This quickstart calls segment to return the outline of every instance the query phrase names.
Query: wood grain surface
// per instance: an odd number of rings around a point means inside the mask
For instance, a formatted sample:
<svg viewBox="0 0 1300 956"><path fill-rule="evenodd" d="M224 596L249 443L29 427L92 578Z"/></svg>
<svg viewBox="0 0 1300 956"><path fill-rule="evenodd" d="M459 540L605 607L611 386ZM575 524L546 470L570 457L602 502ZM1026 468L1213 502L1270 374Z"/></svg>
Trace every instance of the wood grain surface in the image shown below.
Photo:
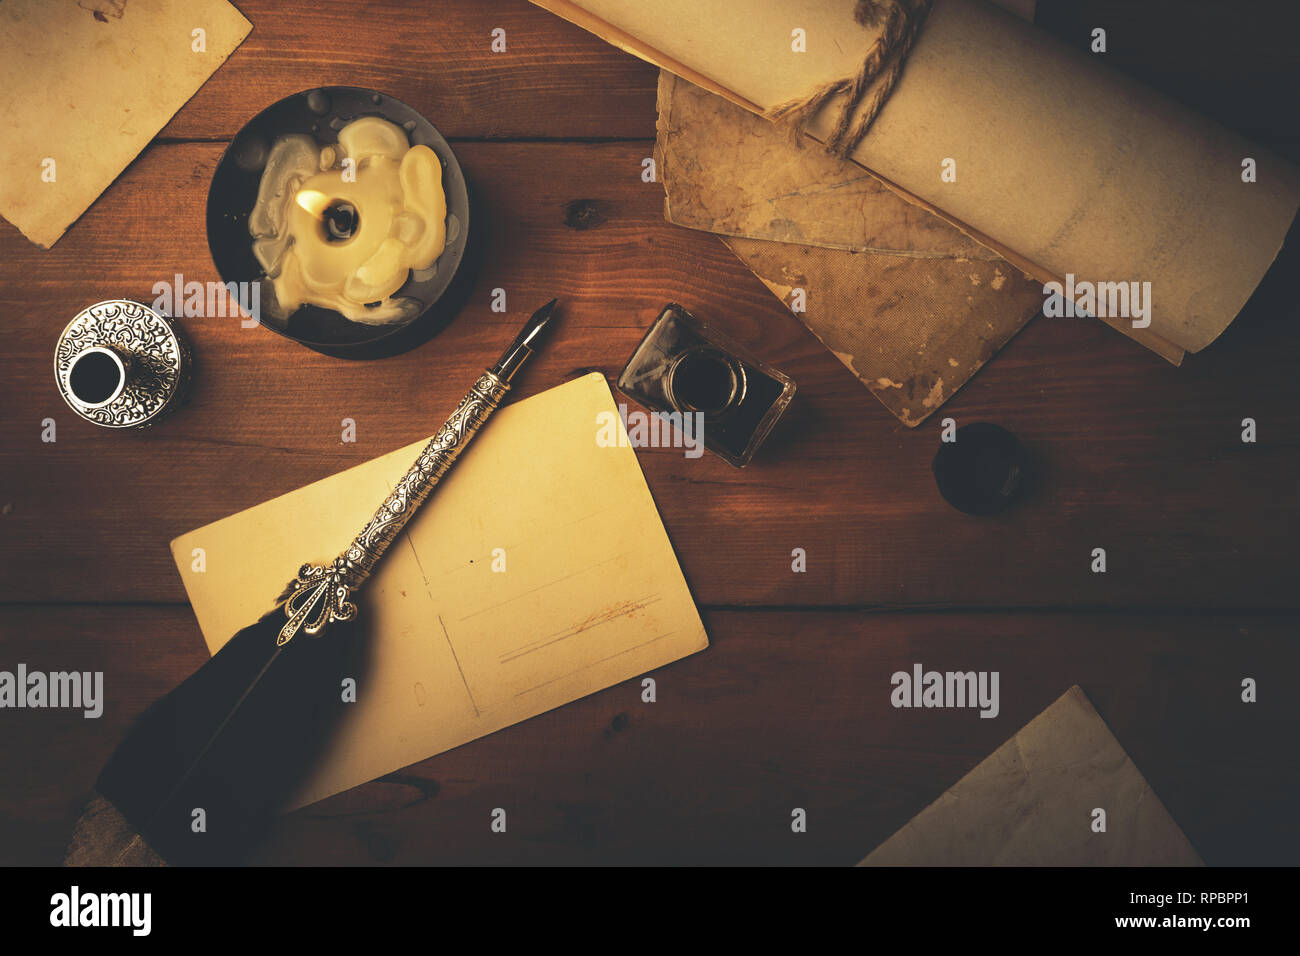
<svg viewBox="0 0 1300 956"><path fill-rule="evenodd" d="M664 302L677 300L794 377L800 389L789 414L748 469L649 448L638 455L714 646L657 674L659 703L640 704L637 684L621 685L288 817L261 860L296 863L854 863L1074 683L1082 686L1208 863L1295 863L1300 857L1292 735L1300 715L1290 689L1298 664L1295 541L1300 522L1300 379L1294 372L1297 308L1284 280L1271 280L1218 342L1175 369L1096 321L1037 318L925 427L901 427L714 237L665 224L662 187L640 180L654 131L654 70L524 1L374 4L238 2L255 27L249 39L54 248L42 252L0 221L0 569L0 668L104 670L109 705L99 721L59 712L0 711L0 863L58 863L99 768L130 719L204 661L203 645L166 546L174 536L430 434L530 311L554 295L565 304L558 329L518 386L526 396L594 368L613 380ZM156 281L217 279L203 230L207 185L227 141L256 112L288 93L326 83L378 87L422 110L450 139L472 184L485 255L467 306L443 333L409 354L368 363L332 359L226 318L180 320L196 351L195 388L188 404L157 428L122 435L81 422L60 402L50 366L56 335L80 308L108 297L153 301ZM1028 444L1034 470L1030 493L1009 513L984 520L959 515L939 498L930 470L943 417L1008 426ZM919 659L929 667L1001 670L1004 705L996 721L968 712L898 712L888 706L888 674ZM1286 153L1299 143L1294 115L1265 123L1255 108L1246 124ZM1153 78L1196 95L1220 96L1172 70ZM509 838L492 838L487 813L508 807ZM1239 703L1240 678L1260 679L1260 704ZM809 833L792 838L788 813L808 808ZM1262 96L1284 66L1274 55L1259 82ZM489 52L491 29L507 29L507 53ZM1259 442L1241 443L1242 418L1257 419ZM1107 549L1107 574L1090 573L1094 547ZM506 289L509 312L490 311L492 289ZM806 549L807 573L791 572L791 549ZM356 443L341 442L341 419L356 420ZM41 441L44 418L56 420L57 442Z"/></svg>
<svg viewBox="0 0 1300 956"><path fill-rule="evenodd" d="M703 614L713 644L707 652L653 672L658 702L642 704L640 680L629 681L289 815L257 858L263 863L441 863L854 864L1077 681L1205 860L1211 864L1292 863L1300 838L1294 807L1300 769L1277 739L1276 726L1296 726L1300 704L1285 688L1300 664L1292 616L1223 614L796 612L717 610ZM6 654L46 668L103 669L111 703L99 721L66 712L11 711L0 744L0 765L22 767L24 785L8 784L0 829L0 861L58 862L103 760L135 715L206 658L189 608L11 608L0 613ZM982 720L974 710L895 710L888 704L889 675L914 661L933 667L991 669L1001 672L1001 713ZM1235 703L1241 675L1260 680L1260 704ZM797 806L808 812L807 834L790 833L790 813ZM490 813L506 808L507 834L490 832Z"/></svg>

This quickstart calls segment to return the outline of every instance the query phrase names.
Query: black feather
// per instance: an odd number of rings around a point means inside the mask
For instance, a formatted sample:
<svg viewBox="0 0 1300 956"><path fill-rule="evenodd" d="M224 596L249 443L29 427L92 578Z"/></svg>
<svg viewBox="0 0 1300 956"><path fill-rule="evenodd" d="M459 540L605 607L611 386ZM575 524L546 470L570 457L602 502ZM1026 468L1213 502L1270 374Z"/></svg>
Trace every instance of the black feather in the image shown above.
<svg viewBox="0 0 1300 956"><path fill-rule="evenodd" d="M342 679L355 673L360 658L357 622L334 622L317 638L301 633L283 647L277 647L276 636L286 619L282 605L231 638L213 658L168 695L151 706L127 734L100 775L97 788L168 862L179 864L233 864L243 859L320 756L342 711ZM194 832L195 809L204 810L206 832Z"/></svg>

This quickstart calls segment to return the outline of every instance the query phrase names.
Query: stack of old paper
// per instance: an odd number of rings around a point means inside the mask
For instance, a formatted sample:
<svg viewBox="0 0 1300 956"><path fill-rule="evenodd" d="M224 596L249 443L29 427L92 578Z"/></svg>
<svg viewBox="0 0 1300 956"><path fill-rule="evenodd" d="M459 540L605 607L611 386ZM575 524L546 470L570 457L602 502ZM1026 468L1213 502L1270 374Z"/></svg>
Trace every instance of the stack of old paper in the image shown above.
<svg viewBox="0 0 1300 956"><path fill-rule="evenodd" d="M1211 343L1236 316L1277 255L1300 204L1300 173L1285 160L1107 67L1104 57L1066 46L1025 20L1030 4L1013 3L1019 16L981 0L935 0L901 76L871 130L849 157L896 195L936 215L1013 268L997 264L1007 301L1031 302L1020 272L1041 283L1137 283L1151 292L1142 316L1123 306L1089 311L1173 363ZM858 25L846 0L532 0L626 50L755 115L857 72L879 31ZM914 424L970 376L980 357L1006 340L1024 318L989 293L988 265L955 275L960 246L920 237L885 250L950 258L931 281L958 286L917 305L894 328L838 329L828 317L857 293L872 295L880 308L894 308L881 282L897 280L899 293L918 304L926 282L916 264L884 275L881 262L868 260L855 290L847 292L850 270L821 253L777 253L737 242L732 246L779 295L802 279L832 276L830 308L805 320L905 423ZM810 242L876 256L877 220L842 235L855 219L837 208L839 240L806 201L804 183L825 183L835 192L854 178L814 170L789 196L771 189L791 169L788 154L773 153L776 177L762 176L694 211L696 225L753 239ZM660 133L669 172L669 215L684 222L699 191L679 187L697 180L690 127L709 114L732 170L752 163L756 145L718 108L691 108L678 86L668 90L669 121ZM982 331L954 336L942 313L970 293L961 321ZM812 138L825 139L840 103L832 99L806 129ZM918 364L907 368L899 329L926 321L917 335ZM674 159L675 116L689 120ZM797 200L803 219L794 220L776 207ZM898 363L898 375L879 374L883 362ZM730 205L750 207L751 216L733 216Z"/></svg>
<svg viewBox="0 0 1300 956"><path fill-rule="evenodd" d="M1079 687L1075 686L863 860L862 866L1101 865L1136 866L1198 866L1202 860Z"/></svg>
<svg viewBox="0 0 1300 956"><path fill-rule="evenodd" d="M984 365L1043 305L1042 286L941 218L896 194L859 166L812 147L801 148L768 121L663 70L659 84L657 167L666 191L665 216L673 223L720 234L733 252L905 426L919 425Z"/></svg>
<svg viewBox="0 0 1300 956"><path fill-rule="evenodd" d="M599 422L619 419L604 376L593 373L498 411L394 544L359 596L370 656L336 741L297 802L308 803L475 739L706 648L704 630L632 448L598 443ZM344 550L424 446L422 441L179 537L171 548L208 646L213 653L245 622L265 612L304 561L325 562ZM259 541L261 550L250 554L247 542Z"/></svg>
<svg viewBox="0 0 1300 956"><path fill-rule="evenodd" d="M656 152L659 175L666 189L665 217L676 224L720 234L728 247L905 426L916 427L960 389L1043 305L1042 285L932 212L900 196L859 165L801 146L766 120L665 70L660 75ZM1033 21L1035 0L993 0L1022 19Z"/></svg>

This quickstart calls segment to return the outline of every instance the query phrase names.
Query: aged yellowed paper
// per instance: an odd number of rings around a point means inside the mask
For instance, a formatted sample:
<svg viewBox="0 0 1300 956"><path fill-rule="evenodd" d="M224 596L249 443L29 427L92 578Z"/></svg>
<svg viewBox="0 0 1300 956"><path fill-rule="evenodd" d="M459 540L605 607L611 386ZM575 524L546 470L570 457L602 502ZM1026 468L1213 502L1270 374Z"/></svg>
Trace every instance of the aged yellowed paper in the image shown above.
<svg viewBox="0 0 1300 956"><path fill-rule="evenodd" d="M1042 286L941 218L890 191L862 167L809 146L800 148L769 122L664 70L660 72L656 153L659 177L665 188L665 216L674 223L722 234L725 243L755 274L903 424L916 428L948 400L1043 307Z"/></svg>
<svg viewBox="0 0 1300 956"><path fill-rule="evenodd" d="M0 4L0 113L5 127L0 139L0 214L37 245L48 249L114 180L237 47L253 26L226 0L6 0Z"/></svg>
<svg viewBox="0 0 1300 956"><path fill-rule="evenodd" d="M1077 684L858 864L865 866L1044 866L1201 866L1198 854ZM1104 811L1104 830L1098 828L1096 810Z"/></svg>

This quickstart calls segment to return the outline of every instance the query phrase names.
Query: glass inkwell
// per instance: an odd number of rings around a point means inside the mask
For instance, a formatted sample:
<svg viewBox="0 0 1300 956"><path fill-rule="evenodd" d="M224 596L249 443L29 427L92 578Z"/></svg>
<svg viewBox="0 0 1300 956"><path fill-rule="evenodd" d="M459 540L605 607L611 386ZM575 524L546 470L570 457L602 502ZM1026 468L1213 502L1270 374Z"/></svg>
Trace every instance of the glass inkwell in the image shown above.
<svg viewBox="0 0 1300 956"><path fill-rule="evenodd" d="M701 416L704 446L736 467L745 467L787 407L796 389L791 378L754 357L731 339L702 322L677 303L666 305L623 369L617 383L621 392L653 412Z"/></svg>

